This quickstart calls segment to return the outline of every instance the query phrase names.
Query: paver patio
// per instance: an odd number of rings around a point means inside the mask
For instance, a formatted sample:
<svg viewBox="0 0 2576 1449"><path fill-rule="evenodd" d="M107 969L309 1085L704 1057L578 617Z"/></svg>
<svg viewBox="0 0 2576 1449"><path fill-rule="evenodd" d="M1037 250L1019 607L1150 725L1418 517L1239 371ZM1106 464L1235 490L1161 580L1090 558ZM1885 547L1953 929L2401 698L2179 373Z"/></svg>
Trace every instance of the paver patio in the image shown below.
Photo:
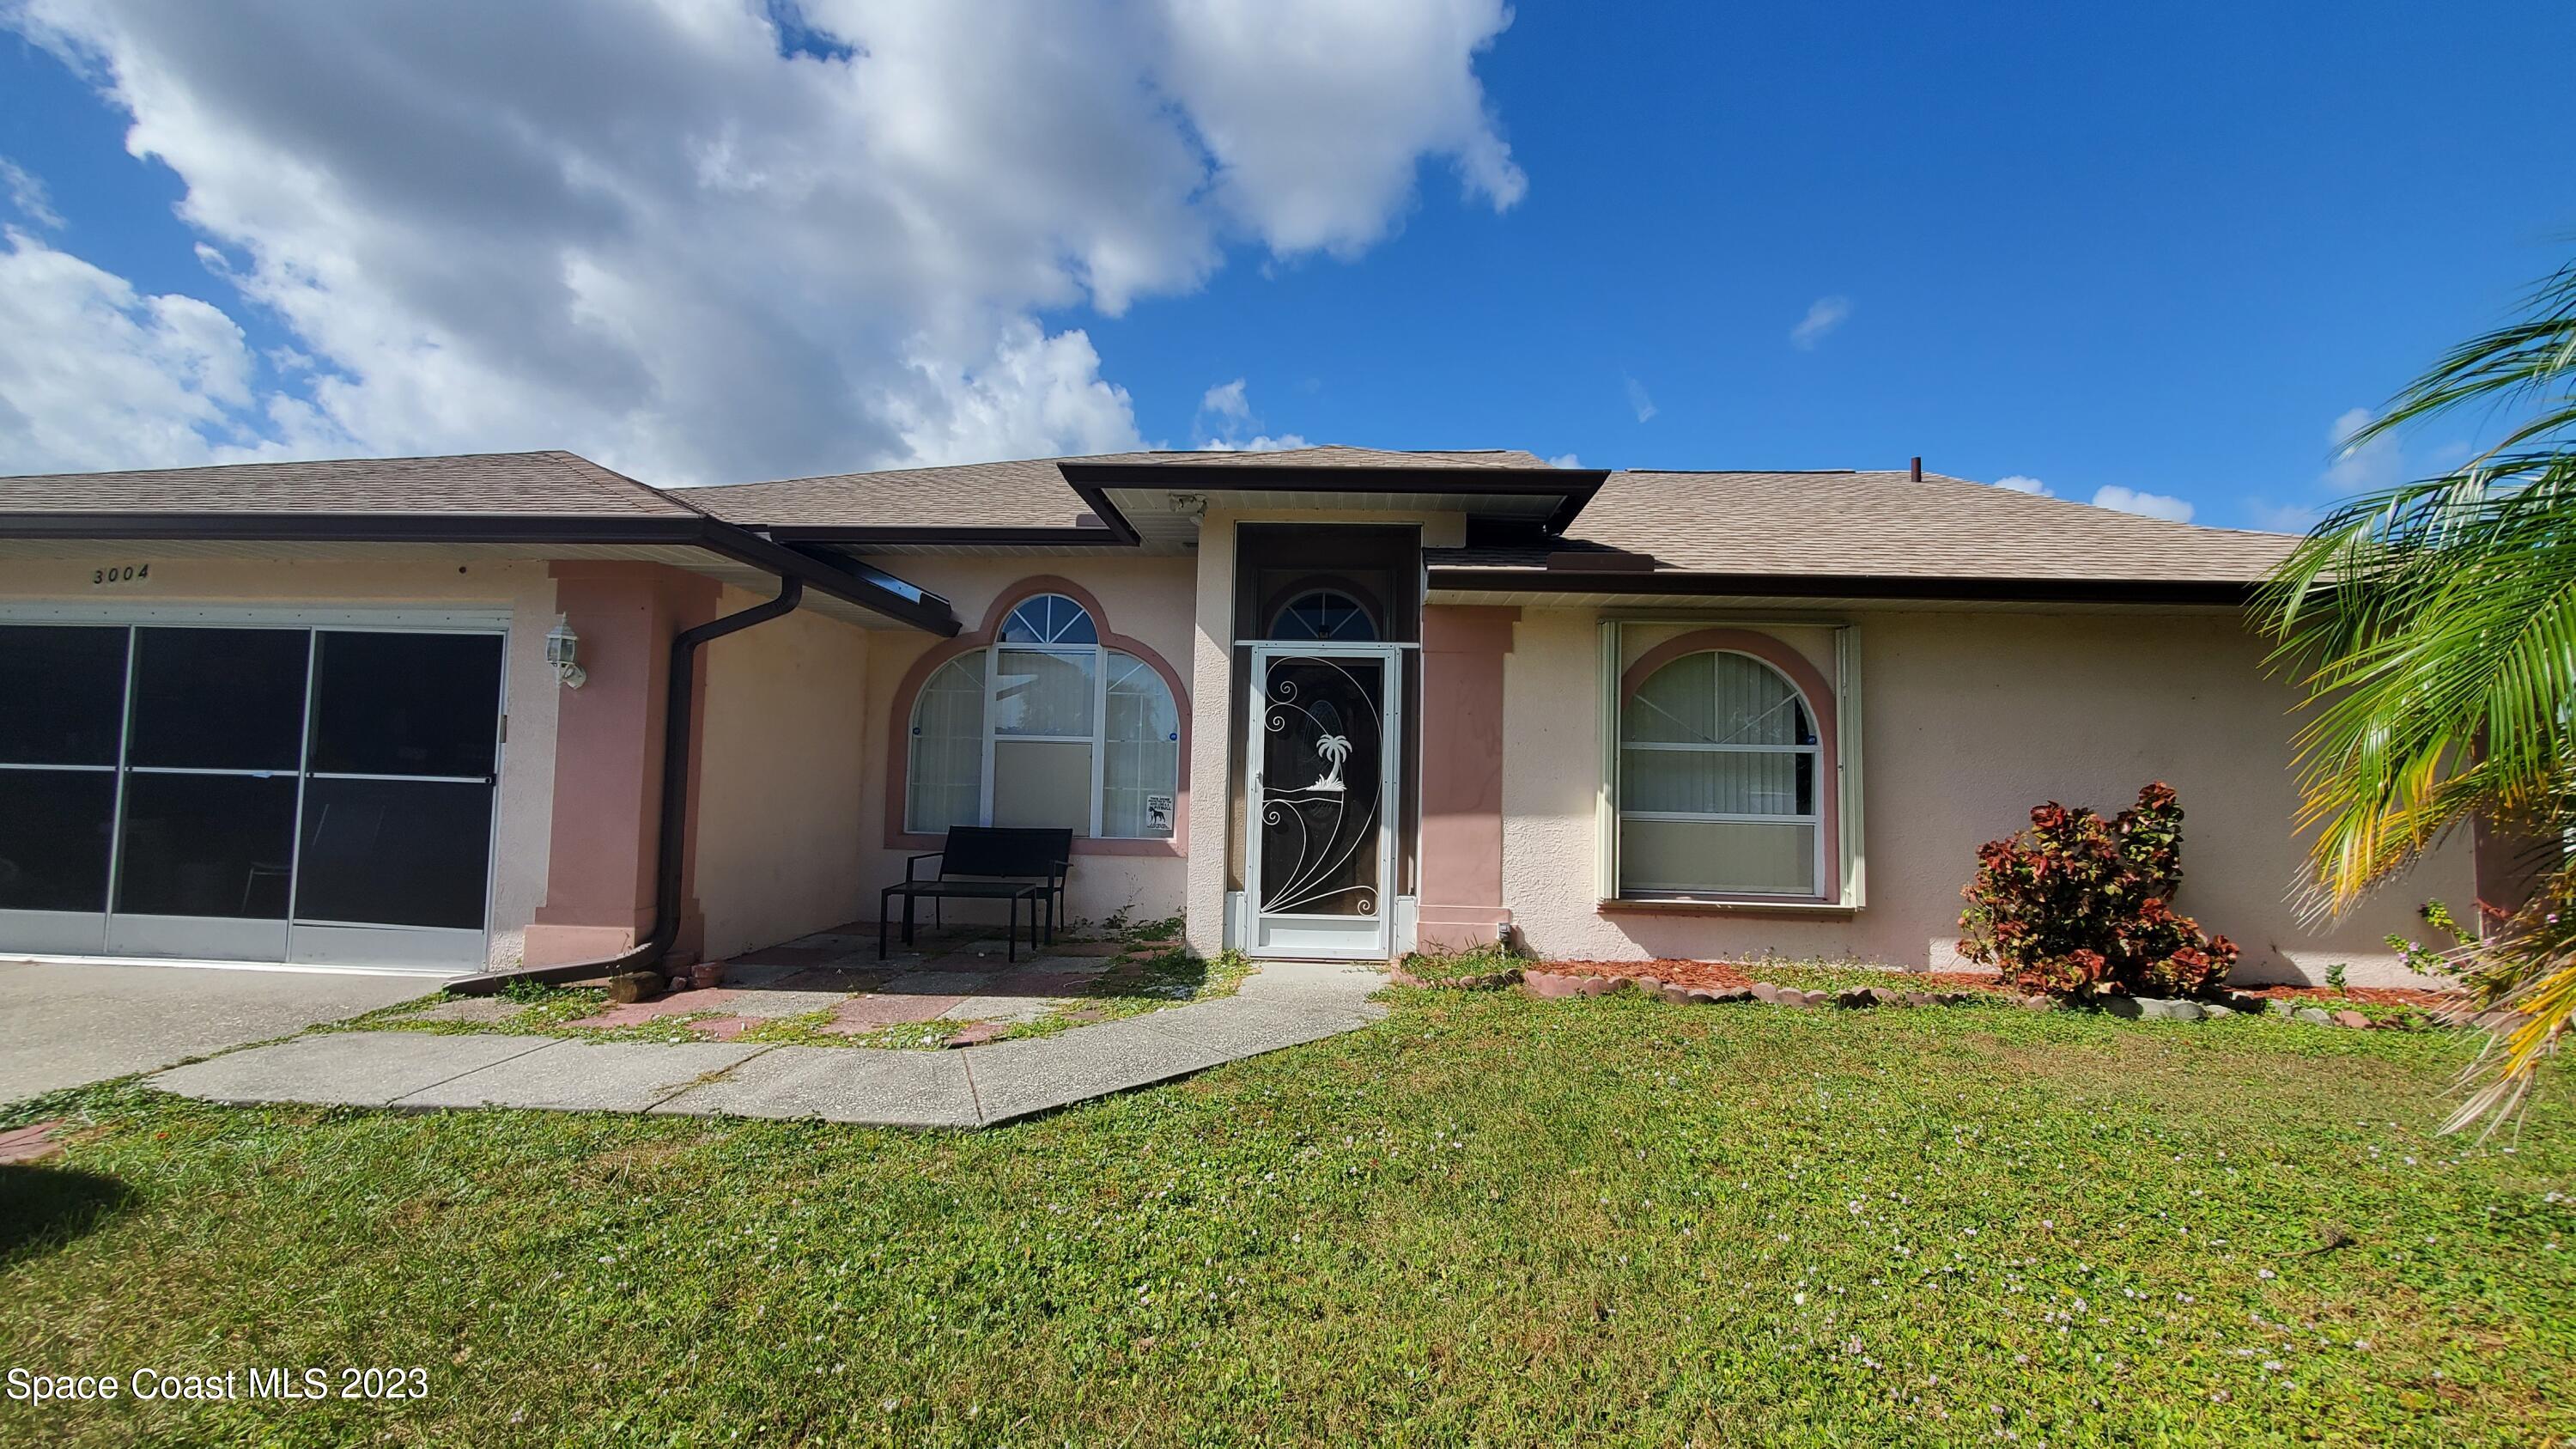
<svg viewBox="0 0 2576 1449"><path fill-rule="evenodd" d="M1369 997L1386 979L1372 968L1318 963L1268 963L1245 979L1235 995L1079 1027L1050 1036L991 1042L938 1052L733 1042L585 1042L531 1035L365 1031L326 1033L244 1050L159 1073L149 1083L180 1095L226 1103L296 1102L422 1109L483 1106L819 1119L872 1125L957 1128L987 1126L1199 1071L1214 1065L1357 1029L1385 1014ZM844 996L838 1011L866 1016L905 1008L951 1010L972 997L892 992ZM730 1032L739 1032L760 987L724 989Z"/></svg>

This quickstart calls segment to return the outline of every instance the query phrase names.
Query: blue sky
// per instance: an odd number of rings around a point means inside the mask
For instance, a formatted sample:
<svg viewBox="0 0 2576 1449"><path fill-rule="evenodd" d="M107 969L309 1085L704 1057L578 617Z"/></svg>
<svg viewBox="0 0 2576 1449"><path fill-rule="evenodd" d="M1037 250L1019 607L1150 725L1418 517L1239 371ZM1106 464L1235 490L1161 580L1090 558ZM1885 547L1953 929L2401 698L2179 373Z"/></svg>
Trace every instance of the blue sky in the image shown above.
<svg viewBox="0 0 2576 1449"><path fill-rule="evenodd" d="M1080 400L1121 393L1134 439L1167 444L1288 437L1399 447L1515 446L1597 467L1926 467L1983 481L2016 476L2082 500L2107 487L2186 500L2200 523L2278 526L2342 489L2438 465L2463 439L2432 435L2332 467L2333 433L2564 260L2576 231L2576 140L2550 87L2494 83L2570 57L2576 11L2547 5L2030 7L1520 6L1487 46L1423 44L1422 76L1465 82L1523 186L1515 193L1455 111L1413 115L1404 73L1390 69L1382 115L1321 80L1249 118L1185 96L1183 135L1216 157L1154 235L1179 235L1131 299L1101 293L1097 245L1071 284L939 280L958 296L890 323L878 295L788 262L781 285L824 292L840 376L868 395L845 427L808 427L795 388L773 384L697 422L684 376L655 376L660 402L584 420L589 399L642 387L588 352L527 363L543 340L483 336L495 377L599 376L596 390L549 410L498 384L323 403L327 427L270 400L313 401L317 378L395 392L382 332L473 333L422 284L387 300L348 280L321 298L295 291L280 260L336 254L291 188L225 170L248 136L288 157L332 125L327 98L284 120L259 109L256 71L188 73L199 47L152 48L156 17L73 17L0 42L0 153L39 185L8 218L21 236L151 295L198 298L240 329L245 378L188 417L219 457L413 445L582 447L654 481L733 476L1116 438L1117 418L1062 421ZM1291 179L1245 199L1207 198L1259 170L1252 127L1274 126L1286 146L1343 108L1404 139L1412 192L1331 200L1320 223ZM643 276L712 281L698 305L771 307L759 265L662 264L618 246ZM797 448L702 449L691 431L770 408ZM1001 377L1037 372L1067 391L1046 407L993 399ZM153 161L127 154L137 117L178 139ZM1036 347L1079 336L1097 356L1022 365ZM394 319L340 338L314 308ZM1210 410L1208 391L1239 378L1240 410ZM33 381L17 407L70 407ZM513 231L505 196L477 240ZM416 159L369 183L399 193ZM953 377L930 354L960 334ZM230 96L237 131L202 120ZM1050 227L1112 228L1088 214Z"/></svg>

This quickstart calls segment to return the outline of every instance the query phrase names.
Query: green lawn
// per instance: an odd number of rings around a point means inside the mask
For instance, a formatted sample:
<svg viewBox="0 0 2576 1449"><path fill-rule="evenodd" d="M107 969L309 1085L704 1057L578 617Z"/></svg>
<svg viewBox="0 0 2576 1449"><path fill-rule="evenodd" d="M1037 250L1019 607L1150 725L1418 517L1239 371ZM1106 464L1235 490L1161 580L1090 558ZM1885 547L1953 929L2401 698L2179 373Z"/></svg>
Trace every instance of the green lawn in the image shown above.
<svg viewBox="0 0 2576 1449"><path fill-rule="evenodd" d="M430 1115L213 1109L115 1090L76 1099L91 1124L53 1171L0 1168L0 1360L63 1373L420 1365L429 1391L420 1402L0 1408L0 1442L222 1444L1488 1442L2537 1443L2576 1433L2576 1204L2576 1124L2563 1071L2512 1151L2429 1139L2436 1094L2469 1050L2461 1036L2363 1033L2284 1022L2138 1023L1992 1007L1853 1013L1405 992L1378 1027L1029 1124L964 1136L502 1112Z"/></svg>

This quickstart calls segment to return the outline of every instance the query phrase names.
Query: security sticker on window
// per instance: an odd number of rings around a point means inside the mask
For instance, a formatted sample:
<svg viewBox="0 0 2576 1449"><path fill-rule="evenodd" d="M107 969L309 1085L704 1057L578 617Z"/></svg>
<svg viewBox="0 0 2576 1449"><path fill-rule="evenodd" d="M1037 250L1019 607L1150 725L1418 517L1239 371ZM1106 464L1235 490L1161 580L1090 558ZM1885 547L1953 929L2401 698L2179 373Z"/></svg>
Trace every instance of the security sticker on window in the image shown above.
<svg viewBox="0 0 2576 1449"><path fill-rule="evenodd" d="M1145 797L1146 833L1151 836L1168 837L1172 835L1175 809L1174 796L1156 794Z"/></svg>

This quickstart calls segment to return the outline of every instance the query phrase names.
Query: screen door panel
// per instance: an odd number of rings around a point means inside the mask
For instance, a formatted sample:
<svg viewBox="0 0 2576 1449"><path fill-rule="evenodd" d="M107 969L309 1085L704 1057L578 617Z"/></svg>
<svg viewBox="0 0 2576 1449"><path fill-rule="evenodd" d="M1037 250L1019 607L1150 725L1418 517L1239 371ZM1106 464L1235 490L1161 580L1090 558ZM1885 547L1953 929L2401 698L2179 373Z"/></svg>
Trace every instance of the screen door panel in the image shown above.
<svg viewBox="0 0 2576 1449"><path fill-rule="evenodd" d="M1398 753L1390 688L1396 660L1385 651L1263 651L1255 654L1255 769L1253 945L1274 954L1381 955L1387 947L1392 863L1392 766Z"/></svg>

